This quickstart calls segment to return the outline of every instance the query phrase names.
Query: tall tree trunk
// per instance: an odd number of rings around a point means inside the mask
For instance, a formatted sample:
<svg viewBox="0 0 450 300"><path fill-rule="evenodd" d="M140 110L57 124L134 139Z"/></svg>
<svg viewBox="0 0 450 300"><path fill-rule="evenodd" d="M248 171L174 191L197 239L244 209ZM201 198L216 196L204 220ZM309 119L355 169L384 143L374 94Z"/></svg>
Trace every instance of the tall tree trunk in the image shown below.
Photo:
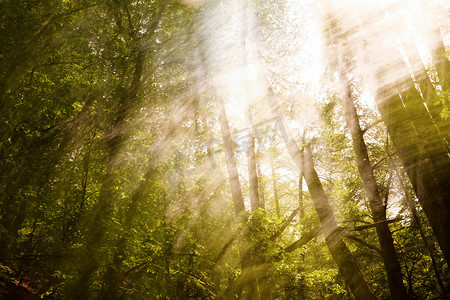
<svg viewBox="0 0 450 300"><path fill-rule="evenodd" d="M221 102L219 109L219 121L221 129L223 142L225 149L226 163L230 184L233 202L234 206L235 214L237 218L241 217L245 211L245 207L239 177L236 161L233 148L233 143L224 104Z"/></svg>
<svg viewBox="0 0 450 300"><path fill-rule="evenodd" d="M340 271L350 289L357 299L377 299L377 297L367 281L343 240L340 230L338 228L333 211L319 178L315 170L310 147L306 147L305 155L300 151L294 141L291 140L288 147L291 154L300 165L304 158L304 175L316 210L324 231L326 243L333 258L337 264Z"/></svg>
<svg viewBox="0 0 450 300"><path fill-rule="evenodd" d="M423 79L419 81L421 91L423 95L423 99L427 106L427 108L432 116L433 120L441 135L445 140L447 151L449 151L450 135L450 118L444 118L441 114L444 110L449 109L449 96L442 92L450 90L450 62L446 55L445 46L443 42L444 38L441 34L438 26L432 33L432 37L431 38L435 43L430 46L434 49L433 54L433 60L437 73L439 81L432 83L426 71L422 69L422 73L417 77L423 77ZM409 47L406 49L412 49L417 53L418 51L416 47ZM440 89L436 88L439 83ZM418 53L414 56L420 57Z"/></svg>
<svg viewBox="0 0 450 300"><path fill-rule="evenodd" d="M248 174L249 172L249 185L251 205L251 210L254 211L261 207L259 196L257 170L255 152L255 137L253 129L252 112L251 106L249 107L247 112L248 126L249 130L247 146Z"/></svg>
<svg viewBox="0 0 450 300"><path fill-rule="evenodd" d="M432 120L430 113L424 105L421 95L417 91L413 81L398 48L392 47L387 50L385 54L396 64L387 64L379 70L375 79L368 83L374 83L373 92L378 109L408 176L421 205L428 219L448 265L450 261L450 217L450 194L449 184L450 157L441 133L449 135L445 132L446 122L438 122L445 131L440 133L435 124L437 120ZM443 56L441 52L435 61L439 62L437 67L443 79L444 86L447 81L442 71L447 69L448 60ZM435 93L425 79L422 83L426 103ZM401 81L392 82L386 79L391 77L392 69L395 69L397 78L403 78ZM415 78L426 78L425 69L414 74Z"/></svg>
<svg viewBox="0 0 450 300"><path fill-rule="evenodd" d="M259 208L264 208L260 199L259 191L258 178L257 165L255 153L255 133L253 125L252 114L252 108L253 107L249 106L247 113L249 131L248 142L247 155L248 159L249 181L250 191L251 209L253 213ZM270 279L266 271L264 271L263 275L257 277L260 295L260 299L268 300L272 299L272 291ZM267 263L263 258L256 256L254 258L256 268Z"/></svg>
<svg viewBox="0 0 450 300"><path fill-rule="evenodd" d="M449 95L441 91L450 91L450 62L443 42L443 38L438 27L434 32L434 39L438 41L434 51L433 56L441 90L439 92L431 83L429 77L422 81L421 85L421 90L428 109L433 118L433 124L438 130L438 134L433 136L434 140L430 142L435 143L430 154L435 162L434 173L437 181L441 187L443 195L443 200L446 206L447 212L450 212L450 181L450 118L445 118L442 114L445 110L449 111L450 99ZM449 258L450 254L447 258L447 263L450 263ZM422 73L427 74L425 70ZM427 131L424 135L428 135Z"/></svg>
<svg viewBox="0 0 450 300"><path fill-rule="evenodd" d="M387 43L383 53L385 57L389 57L389 62L378 68L376 76L367 81L371 86L378 109L408 176L421 205L428 219L448 265L450 261L450 217L450 191L448 187L450 179L448 175L450 168L450 159L447 140L447 145L443 144L443 135L448 138L449 123L439 121L436 128L436 119L432 120L430 114L438 115L425 107L421 95L416 91L415 82L411 78L410 73L398 48ZM448 82L448 60L445 56L445 51L440 45L434 59L437 64L437 70L442 80L443 88ZM423 84L427 79L421 83L424 90L425 101L429 104L429 100L436 96L429 83ZM375 56L365 55L362 64L368 66L380 66L379 62L369 60ZM426 78L425 69L414 74L414 78ZM415 55L410 55L409 59L420 59ZM406 48L407 55L411 53L410 48ZM438 37L434 39L442 42L442 38ZM367 35L371 39L369 31ZM394 77L391 75L394 69ZM443 128L439 133L439 127ZM380 13L384 13L381 8Z"/></svg>
<svg viewBox="0 0 450 300"><path fill-rule="evenodd" d="M218 118L220 126L225 153L225 159L231 191L234 210L237 222L241 221L245 213L245 207L235 155L234 156L233 142L226 112L224 100L217 95L217 99ZM248 247L243 242L239 247L240 262L242 270L241 277L246 277L246 282L238 281L231 283L228 288L217 296L218 299L228 299L232 297L236 294L240 295L241 291L245 289L247 299L259 299L258 286L255 278L252 274L253 259ZM200 45L201 50L200 57L202 64L202 70L205 74L204 78L208 77L207 74L210 66L206 58L207 49L202 47L208 46L201 42ZM253 202L252 205L255 206L258 202ZM207 154L211 157L210 150ZM223 256L223 250L219 256ZM216 71L213 68L212 72Z"/></svg>
<svg viewBox="0 0 450 300"><path fill-rule="evenodd" d="M450 263L450 233L448 229L450 225L449 211L447 207L444 194L449 192L443 192L441 187L434 176L433 167L429 159L424 153L422 143L423 142L416 133L416 122L412 124L409 113L403 104L399 95L393 95L388 86L378 89L375 99L380 113L399 156L411 182L421 205L425 212L447 262ZM422 115L418 118L424 118L428 116ZM449 158L443 157L444 161Z"/></svg>
<svg viewBox="0 0 450 300"><path fill-rule="evenodd" d="M411 86L411 88L401 94L401 100L411 121L414 125L415 133L420 141L420 149L424 158L430 165L432 173L427 176L433 177L437 184L442 195L444 203L449 210L450 206L449 204L450 198L447 192L448 185L450 187L450 178L448 174L450 170L450 155L445 146L443 137L440 135L435 123L423 102L420 94L414 86ZM427 87L422 84L423 90L427 90ZM411 85L413 84L411 80Z"/></svg>
<svg viewBox="0 0 450 300"><path fill-rule="evenodd" d="M274 159L275 161L274 155L272 152L270 158L271 159L270 163L271 168L272 186L274 197L275 206L276 210L277 217L279 217L281 216L279 200L278 194L277 183L276 175L275 164ZM270 149L273 150L275 149Z"/></svg>
<svg viewBox="0 0 450 300"><path fill-rule="evenodd" d="M303 187L303 171L302 169L299 173L298 186L298 191L299 195L298 196L299 204L299 208L298 212L299 216L299 219L302 220L304 216L304 210Z"/></svg>
<svg viewBox="0 0 450 300"><path fill-rule="evenodd" d="M352 97L351 84L348 80L344 79L345 74L341 74L341 82L345 87L342 99L343 103L346 120L351 134L359 172L363 181L364 187L374 221L377 223L376 230L380 245L384 265L387 276L392 299L408 299L405 287L403 283L400 264L398 260L390 230L386 222L386 208L383 202L383 199L379 192L379 188L374 175L374 171L371 165L366 145L363 137L363 133L360 127L359 119Z"/></svg>
<svg viewBox="0 0 450 300"><path fill-rule="evenodd" d="M396 166L391 161L390 166L393 168L402 189L405 196L407 208L408 208L413 218L413 223L417 228L427 251L431 259L433 271L434 271L437 281L442 293L443 299L449 299L449 294L448 296L447 290L442 280L437 264L435 256L433 247L428 240L428 239L423 228L422 222L411 197L410 191L407 187L405 183L405 179Z"/></svg>
<svg viewBox="0 0 450 300"><path fill-rule="evenodd" d="M432 168L428 162L420 153L419 147L420 141L414 134L414 129L398 96L390 97L384 100L380 91L376 98L379 110L391 138L398 154L403 164L417 196L422 206L445 257L448 263L450 260L450 233L447 228L450 228L450 220L448 211L443 202L443 197L439 187L432 175Z"/></svg>
<svg viewBox="0 0 450 300"><path fill-rule="evenodd" d="M331 206L316 172L314 166L310 149L308 147L305 160L303 155L294 139L290 135L286 123L282 117L281 111L277 102L274 94L268 83L267 95L270 101L269 106L272 107L272 114L279 119L282 126L283 136L287 149L293 160L299 170L304 170L304 177L313 200L315 208L318 214L322 225L328 231L325 236L327 245L331 254L344 278L345 281L355 296L360 299L378 299L344 242L339 232L335 218ZM255 61L262 67L262 62L261 51L256 43L252 54ZM262 76L261 80L268 82L266 77Z"/></svg>
<svg viewBox="0 0 450 300"><path fill-rule="evenodd" d="M300 149L295 141L290 135L289 129L281 114L279 106L272 91L269 89L270 104L272 108L273 115L280 119L284 132L284 141L288 151L293 161L299 170L303 169L305 180L312 198L315 209L319 217L324 233L327 246L343 277L346 283L356 298L361 299L378 299L343 240L343 238L339 229L331 206L315 169L310 148L306 146L306 156Z"/></svg>
<svg viewBox="0 0 450 300"><path fill-rule="evenodd" d="M225 147L226 163L230 184L236 219L239 220L245 214L245 207L236 161L233 148L233 143L224 104L221 100L219 110L220 108L219 117L219 121L221 129L223 142ZM253 267L254 263L251 252L247 247L241 246L240 251L240 260L243 274L247 273L251 276L251 268ZM248 299L258 299L259 297L257 282L254 278L247 283L246 290L248 295Z"/></svg>
<svg viewBox="0 0 450 300"><path fill-rule="evenodd" d="M304 216L304 204L303 187L304 167L302 162L302 165L299 171L298 188L299 197L298 195L299 205L299 209L298 213L300 221L303 220ZM302 140L302 144L305 144L306 140L306 129L304 129L303 134Z"/></svg>
<svg viewBox="0 0 450 300"><path fill-rule="evenodd" d="M258 150L255 157L257 172L258 183L260 200L260 207L264 209L265 209L265 185L263 179L263 177L260 165L260 161L259 156L260 158L260 154L259 150Z"/></svg>

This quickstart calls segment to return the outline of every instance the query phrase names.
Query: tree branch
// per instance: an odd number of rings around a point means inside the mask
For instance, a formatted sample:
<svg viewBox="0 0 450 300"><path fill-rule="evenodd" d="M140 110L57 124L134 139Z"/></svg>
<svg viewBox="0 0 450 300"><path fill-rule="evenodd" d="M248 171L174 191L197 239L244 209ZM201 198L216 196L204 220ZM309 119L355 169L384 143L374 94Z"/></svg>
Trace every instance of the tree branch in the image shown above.
<svg viewBox="0 0 450 300"><path fill-rule="evenodd" d="M350 234L347 234L345 237L354 241L375 251L380 255L382 254L380 249L372 245L357 237Z"/></svg>
<svg viewBox="0 0 450 300"><path fill-rule="evenodd" d="M270 237L270 240L273 241L280 236L298 213L300 209L300 207L299 207L292 212L291 212L290 216L285 220L280 228L275 234Z"/></svg>
<svg viewBox="0 0 450 300"><path fill-rule="evenodd" d="M382 119L380 119L378 120L373 123L369 124L366 128L362 130L362 134L364 134L370 129L382 122Z"/></svg>
<svg viewBox="0 0 450 300"><path fill-rule="evenodd" d="M393 152L382 158L371 167L374 169L375 169L380 166L383 161L391 157L392 156L396 155L396 152Z"/></svg>
<svg viewBox="0 0 450 300"><path fill-rule="evenodd" d="M380 221L365 225L358 226L352 227L340 227L344 230L353 231L360 231L374 227L381 223L387 222L388 224L400 221L403 219L400 217L397 218L393 219L389 219Z"/></svg>
<svg viewBox="0 0 450 300"><path fill-rule="evenodd" d="M301 238L290 245L288 247L284 248L284 251L288 253L292 252L297 249L305 245L310 241L318 236L322 233L322 227L318 227L320 228L315 228L303 235Z"/></svg>

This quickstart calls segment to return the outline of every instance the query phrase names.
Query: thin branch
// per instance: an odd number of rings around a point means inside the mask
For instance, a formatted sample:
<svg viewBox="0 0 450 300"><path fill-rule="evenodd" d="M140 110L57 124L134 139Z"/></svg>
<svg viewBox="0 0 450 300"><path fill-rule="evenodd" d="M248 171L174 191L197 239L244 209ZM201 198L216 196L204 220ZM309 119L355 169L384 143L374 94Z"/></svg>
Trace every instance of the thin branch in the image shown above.
<svg viewBox="0 0 450 300"><path fill-rule="evenodd" d="M372 245L357 237L350 234L347 234L345 237L350 239L362 245L375 251L380 255L382 254L380 249Z"/></svg>
<svg viewBox="0 0 450 300"><path fill-rule="evenodd" d="M403 220L401 219L403 218L399 217L394 219L389 219L380 221L365 225L358 226L352 227L340 227L344 230L353 231L361 231L367 229L372 228L378 225L378 224L386 222L387 224L397 222Z"/></svg>
<svg viewBox="0 0 450 300"><path fill-rule="evenodd" d="M362 134L364 134L370 129L382 122L382 119L380 119L378 120L373 123L369 124L366 128L362 130Z"/></svg>
<svg viewBox="0 0 450 300"><path fill-rule="evenodd" d="M382 158L371 167L374 169L375 169L379 167L383 161L397 154L395 153L397 152L393 152Z"/></svg>
<svg viewBox="0 0 450 300"><path fill-rule="evenodd" d="M216 262L214 263L218 263L222 258L233 243L238 237L239 234L237 233L235 233L225 244L222 248L221 250L214 261Z"/></svg>
<svg viewBox="0 0 450 300"><path fill-rule="evenodd" d="M310 241L320 235L322 231L320 226L320 228L315 228L312 230L303 235L301 238L290 245L288 247L284 248L284 251L288 253L292 252L297 249L305 245Z"/></svg>
<svg viewBox="0 0 450 300"><path fill-rule="evenodd" d="M275 234L270 237L270 240L273 241L280 236L298 213L300 209L300 207L298 207L292 212L291 213L289 217L285 220L280 228Z"/></svg>

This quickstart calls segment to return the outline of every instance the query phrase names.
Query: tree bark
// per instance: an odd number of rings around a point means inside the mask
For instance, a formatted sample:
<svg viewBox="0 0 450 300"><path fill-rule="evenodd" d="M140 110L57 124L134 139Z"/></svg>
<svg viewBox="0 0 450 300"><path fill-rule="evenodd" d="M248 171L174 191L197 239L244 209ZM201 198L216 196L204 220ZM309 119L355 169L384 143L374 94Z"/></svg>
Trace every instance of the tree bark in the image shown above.
<svg viewBox="0 0 450 300"><path fill-rule="evenodd" d="M439 27L437 27L432 33L431 39L438 42L430 46L434 49L433 53L433 61L438 77L438 82L432 83L428 74L424 68L420 69L420 74L415 74L416 79L419 83L422 94L423 100L426 104L426 107L432 117L434 123L439 132L440 136L446 140L444 141L446 150L449 151L450 135L450 118L444 118L440 115L445 109L449 109L449 96L442 92L450 90L450 62L446 55L445 46L443 42L443 37L440 32ZM410 47L406 47L408 57L420 57L417 49L414 44ZM440 89L436 86L440 84ZM415 41L411 41L412 45Z"/></svg>

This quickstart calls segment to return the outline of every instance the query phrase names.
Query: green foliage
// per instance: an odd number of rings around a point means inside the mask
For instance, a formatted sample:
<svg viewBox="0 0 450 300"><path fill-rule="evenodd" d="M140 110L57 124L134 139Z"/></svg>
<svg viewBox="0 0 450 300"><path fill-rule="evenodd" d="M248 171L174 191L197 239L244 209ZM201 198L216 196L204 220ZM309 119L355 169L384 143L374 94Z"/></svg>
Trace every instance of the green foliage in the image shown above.
<svg viewBox="0 0 450 300"><path fill-rule="evenodd" d="M291 161L280 137L266 128L260 132L270 137L270 149L259 147L256 155L260 198L264 197L265 207L236 217L227 176L226 162L217 121L219 102L213 87L203 83L208 58L203 57L205 44L200 18L215 4L209 2L197 10L187 7L183 1L161 1L109 0L105 1L3 0L0 4L0 298L17 294L44 299L214 299L229 292L232 298L250 296L245 281L256 280L261 294L269 289L274 299L349 299L350 293L320 233L293 252L286 253L286 248L318 227L320 223L306 186L299 190L299 172ZM373 223L337 93L324 88L325 99L312 103L293 100L302 88L277 81L274 76L270 84L283 101L280 110L293 121L317 109L321 115L292 134L300 142L306 132L306 141L313 146L315 164L340 226L348 228ZM402 263L402 270L411 294L423 299L434 299L442 295L433 273L432 257L436 258L438 270L448 287L450 273L422 211L418 208L426 236L433 246L432 255L426 249L403 199L405 191L392 170L393 164L403 171L382 122L365 132L371 164L378 163L375 174L381 193L386 196L388 217L402 216L403 220L390 225ZM344 236L348 247L381 298L390 297L380 254L367 244L378 248L375 229L350 232L366 245ZM288 38L279 43L275 35L288 23L286 1L256 2L261 9L262 37L266 45L278 48L266 54L272 64L289 43ZM246 154L236 155L245 204L250 207ZM441 117L437 125L448 119L448 92L445 88L439 96L432 96ZM364 128L380 119L375 110L358 102ZM264 98L255 102L256 116L263 121L270 119ZM302 213L291 215L299 205L299 193L303 194ZM230 116L232 130L240 130L238 123ZM276 212L275 193L278 197L280 213ZM246 268L254 275L242 278ZM413 189L406 183L407 193Z"/></svg>

